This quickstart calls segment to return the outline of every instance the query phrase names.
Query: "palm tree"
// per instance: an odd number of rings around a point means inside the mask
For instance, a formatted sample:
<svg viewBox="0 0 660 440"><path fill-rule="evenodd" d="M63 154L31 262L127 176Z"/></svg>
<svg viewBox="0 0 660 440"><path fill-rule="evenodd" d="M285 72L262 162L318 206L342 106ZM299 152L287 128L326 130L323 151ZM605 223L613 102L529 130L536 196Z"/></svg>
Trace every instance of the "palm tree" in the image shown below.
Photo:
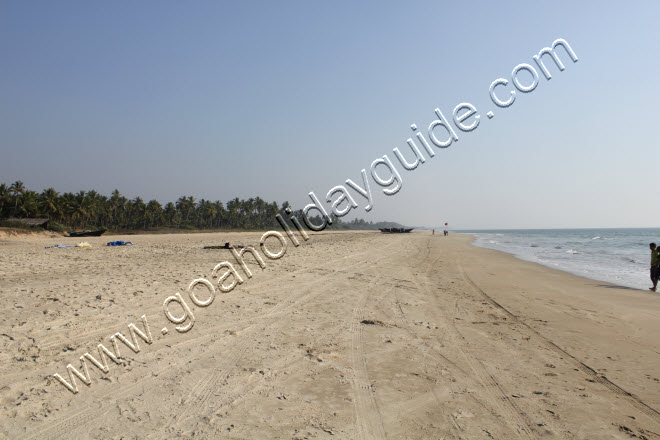
<svg viewBox="0 0 660 440"><path fill-rule="evenodd" d="M78 218L79 222L76 226L84 227L86 224L91 212L90 199L85 191L79 191L74 197L74 202L73 206L74 212L74 220Z"/></svg>
<svg viewBox="0 0 660 440"><path fill-rule="evenodd" d="M222 202L218 200L218 201L214 202L215 207L216 215L215 219L217 220L216 224L216 228L222 225L226 225L227 217L227 212Z"/></svg>
<svg viewBox="0 0 660 440"><path fill-rule="evenodd" d="M189 224L190 214L194 211L195 207L195 198L192 196L187 197L182 195L176 202L176 207L179 212L181 218L186 221L185 222L187 226Z"/></svg>
<svg viewBox="0 0 660 440"><path fill-rule="evenodd" d="M75 196L71 193L64 193L60 198L60 209L58 217L61 222L64 223L72 224L75 216Z"/></svg>
<svg viewBox="0 0 660 440"><path fill-rule="evenodd" d="M199 203L200 218L200 222L199 226L204 227L212 227L213 221L217 214L216 206L212 202L202 199Z"/></svg>
<svg viewBox="0 0 660 440"><path fill-rule="evenodd" d="M112 193L110 199L108 200L109 206L111 223L118 223L118 211L120 204L121 195L118 189L115 189Z"/></svg>
<svg viewBox="0 0 660 440"><path fill-rule="evenodd" d="M152 200L147 203L146 209L146 216L150 221L150 225L153 227L159 225L162 220L163 210L161 204L156 200Z"/></svg>
<svg viewBox="0 0 660 440"><path fill-rule="evenodd" d="M9 192L11 196L15 198L14 215L16 215L16 213L18 206L19 196L22 196L25 192L25 187L22 181L15 181L9 188Z"/></svg>
<svg viewBox="0 0 660 440"><path fill-rule="evenodd" d="M175 223L176 218L178 213L175 206L173 202L168 202L165 207L164 212L165 218L168 225L169 226L173 226Z"/></svg>
<svg viewBox="0 0 660 440"><path fill-rule="evenodd" d="M131 223L133 227L136 227L141 220L143 220L144 229L146 229L146 206L142 198L138 196L130 202L130 209Z"/></svg>
<svg viewBox="0 0 660 440"><path fill-rule="evenodd" d="M98 224L97 217L102 213L104 206L105 208L101 195L94 190L89 190L86 195L86 212L87 210L86 223Z"/></svg>
<svg viewBox="0 0 660 440"><path fill-rule="evenodd" d="M176 207L178 215L177 221L177 227L180 227L180 223L183 218L187 216L187 199L185 196L181 196L176 202Z"/></svg>
<svg viewBox="0 0 660 440"><path fill-rule="evenodd" d="M237 227L239 222L239 209L241 205L241 200L237 197L227 202L227 208L229 220L229 227Z"/></svg>
<svg viewBox="0 0 660 440"><path fill-rule="evenodd" d="M26 190L23 196L21 205L20 206L20 212L22 217L26 217L28 218L33 217L37 217L39 213L39 201L38 194L34 191Z"/></svg>
<svg viewBox="0 0 660 440"><path fill-rule="evenodd" d="M7 213L8 216L8 212L6 213L4 212L8 211L10 204L10 196L9 189L6 184L2 183L4 184L0 184L0 218L4 218Z"/></svg>
<svg viewBox="0 0 660 440"><path fill-rule="evenodd" d="M44 190L41 194L39 199L40 203L41 212L45 213L48 218L52 220L56 216L59 211L58 207L59 203L59 193L53 188L49 188Z"/></svg>

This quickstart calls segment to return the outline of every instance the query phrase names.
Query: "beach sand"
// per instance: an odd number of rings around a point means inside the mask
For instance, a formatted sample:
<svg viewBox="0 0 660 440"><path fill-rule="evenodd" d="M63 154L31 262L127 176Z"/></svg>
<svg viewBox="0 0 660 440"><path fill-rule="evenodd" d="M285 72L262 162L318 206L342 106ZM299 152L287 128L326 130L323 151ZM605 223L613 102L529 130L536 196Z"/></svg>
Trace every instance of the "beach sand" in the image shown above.
<svg viewBox="0 0 660 440"><path fill-rule="evenodd" d="M267 260L264 271L250 263L254 276L229 293L218 293L210 307L193 306L186 291L191 280L201 277L211 279L215 264L234 260L229 250L202 250L202 246L233 243L258 246L260 233L217 233L85 237L93 248L43 249L54 244L76 244L82 239L12 236L0 241L0 303L4 316L0 331L0 360L4 370L0 382L0 436L12 438L177 438L280 439L660 439L660 298L654 294L589 280L520 260L500 252L472 247L470 235L432 235L424 231L392 235L369 232L327 232L315 234L297 249L290 245L282 260ZM108 361L108 374L88 362L90 387L77 378L79 393L73 394L52 376L58 372L68 381L67 363L81 369L80 357L88 352L97 359L99 342L112 349L109 337L118 331L129 337L128 324L144 329L140 316L146 315L153 343L140 342L138 354L119 342L125 366ZM179 334L163 314L163 300L180 291L196 317L192 330ZM130 247L105 247L109 240L129 240L138 245Z"/></svg>

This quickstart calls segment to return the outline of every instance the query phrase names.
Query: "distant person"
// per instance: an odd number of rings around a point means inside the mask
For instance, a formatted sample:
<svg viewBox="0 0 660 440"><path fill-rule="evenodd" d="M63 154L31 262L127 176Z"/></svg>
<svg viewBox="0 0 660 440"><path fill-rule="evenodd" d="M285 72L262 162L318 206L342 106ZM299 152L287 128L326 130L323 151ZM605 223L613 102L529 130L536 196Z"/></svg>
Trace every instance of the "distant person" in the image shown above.
<svg viewBox="0 0 660 440"><path fill-rule="evenodd" d="M432 235L434 235L434 229L432 229Z"/></svg>
<svg viewBox="0 0 660 440"><path fill-rule="evenodd" d="M657 288L658 281L660 277L660 257L658 249L655 243L650 243L649 246L651 250L651 258L650 277L654 287L648 289L655 292Z"/></svg>

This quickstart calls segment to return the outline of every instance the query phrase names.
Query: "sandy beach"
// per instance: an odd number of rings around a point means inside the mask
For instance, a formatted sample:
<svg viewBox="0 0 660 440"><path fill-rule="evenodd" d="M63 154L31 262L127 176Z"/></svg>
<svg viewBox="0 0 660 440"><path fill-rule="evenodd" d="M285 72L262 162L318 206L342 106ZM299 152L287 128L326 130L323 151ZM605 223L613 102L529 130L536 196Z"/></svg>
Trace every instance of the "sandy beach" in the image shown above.
<svg viewBox="0 0 660 440"><path fill-rule="evenodd" d="M0 359L4 369L0 382L2 438L114 438L341 439L660 439L660 298L654 294L582 278L520 260L501 252L473 247L469 235L383 234L372 232L322 232L295 249L290 243L284 258L266 261L266 269L250 264L254 276L229 293L218 292L210 307L191 306L195 326L182 334L164 317L163 300L179 291L187 301L189 282L200 277L212 280L212 269L222 261L234 261L230 251L202 247L230 243L258 246L261 233L217 233L87 237L92 248L44 249L55 244L75 244L81 240L41 235L0 239L0 304L6 315L0 330ZM53 377L56 372L68 380L67 363L79 369L85 352L98 359L98 343L111 348L110 336L119 331L130 338L129 323L143 330L142 314L147 317L152 343L140 342L137 354L120 343L124 366L109 361L107 374L88 361L90 386L77 379L77 395ZM131 240L136 247L105 247L109 240Z"/></svg>

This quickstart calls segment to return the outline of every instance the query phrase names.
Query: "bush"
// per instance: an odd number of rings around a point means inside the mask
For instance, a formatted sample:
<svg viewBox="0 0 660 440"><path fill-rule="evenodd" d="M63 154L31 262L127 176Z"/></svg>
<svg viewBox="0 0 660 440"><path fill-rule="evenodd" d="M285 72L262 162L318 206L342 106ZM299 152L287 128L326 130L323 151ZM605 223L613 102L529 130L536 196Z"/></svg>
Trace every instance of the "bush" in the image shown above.
<svg viewBox="0 0 660 440"><path fill-rule="evenodd" d="M5 227L17 229L25 229L29 230L34 228L21 222L16 221L4 220L0 220L0 227Z"/></svg>
<svg viewBox="0 0 660 440"><path fill-rule="evenodd" d="M51 231L58 232L65 232L72 229L53 221L50 221L47 229Z"/></svg>

